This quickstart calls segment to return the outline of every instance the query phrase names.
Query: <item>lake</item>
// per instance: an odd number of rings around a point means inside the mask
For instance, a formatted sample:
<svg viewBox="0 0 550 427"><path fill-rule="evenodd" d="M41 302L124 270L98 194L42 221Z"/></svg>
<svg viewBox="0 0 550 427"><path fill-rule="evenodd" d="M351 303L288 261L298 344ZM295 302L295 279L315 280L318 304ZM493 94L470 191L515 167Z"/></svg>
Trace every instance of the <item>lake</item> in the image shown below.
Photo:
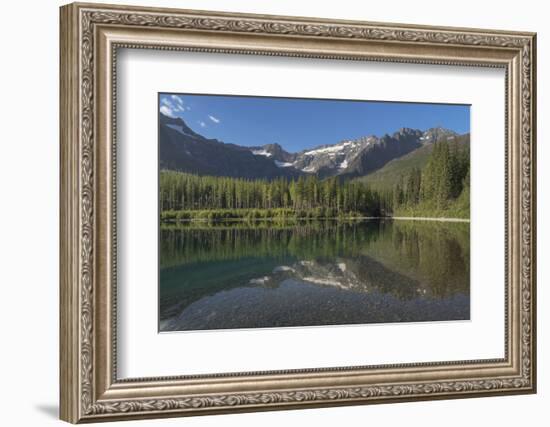
<svg viewBox="0 0 550 427"><path fill-rule="evenodd" d="M333 220L278 223L268 221L219 223L195 222L161 225L160 239L159 331L173 331L359 324L401 322L468 320L470 316L470 223L387 219L383 220L340 221Z"/></svg>

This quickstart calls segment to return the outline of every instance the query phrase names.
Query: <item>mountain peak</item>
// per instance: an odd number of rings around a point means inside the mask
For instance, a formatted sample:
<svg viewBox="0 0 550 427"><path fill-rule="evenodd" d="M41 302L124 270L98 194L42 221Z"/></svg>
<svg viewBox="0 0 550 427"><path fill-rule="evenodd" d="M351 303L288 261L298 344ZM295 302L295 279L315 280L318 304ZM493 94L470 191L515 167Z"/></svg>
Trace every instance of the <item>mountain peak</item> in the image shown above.
<svg viewBox="0 0 550 427"><path fill-rule="evenodd" d="M438 132L452 134L456 134L456 132L450 129L442 127L443 126L436 126L438 127L434 127L430 128L424 132Z"/></svg>
<svg viewBox="0 0 550 427"><path fill-rule="evenodd" d="M206 139L202 136L191 129L181 117L171 117L164 114L160 111L159 118L160 124L172 129L173 130L178 132L183 135L201 139Z"/></svg>
<svg viewBox="0 0 550 427"><path fill-rule="evenodd" d="M284 151L284 150L280 144L276 143L271 143L263 145L263 148L270 151Z"/></svg>
<svg viewBox="0 0 550 427"><path fill-rule="evenodd" d="M403 134L414 133L418 132L418 129L415 129L407 127L403 127L399 129L398 133L399 133Z"/></svg>
<svg viewBox="0 0 550 427"><path fill-rule="evenodd" d="M254 147L250 147L254 155L258 155L267 157L279 162L286 163L294 161L296 155L286 152L280 144L276 143L271 143L260 146Z"/></svg>
<svg viewBox="0 0 550 427"><path fill-rule="evenodd" d="M392 137L401 140L405 138L418 138L422 135L422 131L419 130L406 127L403 127L393 134Z"/></svg>
<svg viewBox="0 0 550 427"><path fill-rule="evenodd" d="M420 139L424 143L432 143L443 140L447 140L452 139L458 135L458 133L452 130L440 126L436 127L424 131Z"/></svg>

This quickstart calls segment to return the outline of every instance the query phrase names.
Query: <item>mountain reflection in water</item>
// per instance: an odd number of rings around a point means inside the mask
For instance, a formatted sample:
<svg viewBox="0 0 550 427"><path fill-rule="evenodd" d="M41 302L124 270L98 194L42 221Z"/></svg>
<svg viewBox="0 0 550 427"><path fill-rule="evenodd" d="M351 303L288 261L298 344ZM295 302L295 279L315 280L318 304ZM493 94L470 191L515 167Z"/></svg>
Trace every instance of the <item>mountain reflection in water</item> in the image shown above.
<svg viewBox="0 0 550 427"><path fill-rule="evenodd" d="M466 320L470 317L469 266L469 223L418 221L366 220L357 222L322 221L279 224L269 222L247 223L190 223L162 226L160 238L160 331L171 331L376 323L457 320Z"/></svg>

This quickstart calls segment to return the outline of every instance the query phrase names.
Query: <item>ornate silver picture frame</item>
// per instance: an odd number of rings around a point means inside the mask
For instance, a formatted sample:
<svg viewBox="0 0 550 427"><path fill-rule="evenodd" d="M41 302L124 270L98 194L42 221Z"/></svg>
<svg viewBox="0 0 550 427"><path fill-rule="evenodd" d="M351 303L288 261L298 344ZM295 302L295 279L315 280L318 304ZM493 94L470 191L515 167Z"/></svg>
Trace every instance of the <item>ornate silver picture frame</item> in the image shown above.
<svg viewBox="0 0 550 427"><path fill-rule="evenodd" d="M535 147L536 37L533 33L345 21L77 3L61 7L60 118L61 151L60 258L60 418L71 423L299 408L530 393L536 392L536 218ZM117 51L123 48L272 56L455 66L496 67L505 71L505 129L505 204L504 255L505 263L504 358L492 359L334 367L163 377L120 379L117 374L117 302L116 115Z"/></svg>

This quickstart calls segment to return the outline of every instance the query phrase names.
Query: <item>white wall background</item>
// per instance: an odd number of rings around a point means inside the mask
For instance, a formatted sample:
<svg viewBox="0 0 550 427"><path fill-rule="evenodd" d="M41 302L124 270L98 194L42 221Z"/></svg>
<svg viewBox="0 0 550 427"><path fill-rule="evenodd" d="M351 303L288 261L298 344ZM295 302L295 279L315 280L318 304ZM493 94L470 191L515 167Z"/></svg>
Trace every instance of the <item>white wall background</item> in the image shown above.
<svg viewBox="0 0 550 427"><path fill-rule="evenodd" d="M58 114L58 8L62 3L56 0L6 2L2 9L2 60L0 84L0 145L2 152L0 160L0 284L4 292L0 300L0 325L2 348L0 352L0 377L1 425L45 426L62 424L57 419L58 385ZM550 338L547 331L550 324L550 293L545 286L550 278L550 266L544 260L550 256L550 221L549 169L543 166L550 161L550 150L544 142L550 137L550 126L541 119L550 116L549 90L546 76L550 75L550 35L544 3L536 0L483 2L468 0L453 2L394 0L390 2L362 2L350 0L331 2L288 0L255 1L251 0L175 0L149 1L133 0L133 4L188 8L349 19L534 31L538 32L538 157L539 161L538 240L539 261L538 278L539 318L538 322L539 390L538 395L483 398L458 400L258 413L153 421L128 422L123 426L172 425L203 426L236 425L242 426L317 425L398 425L403 422L413 426L480 426L486 423L503 427L522 424L536 426L547 425L550 396Z"/></svg>

